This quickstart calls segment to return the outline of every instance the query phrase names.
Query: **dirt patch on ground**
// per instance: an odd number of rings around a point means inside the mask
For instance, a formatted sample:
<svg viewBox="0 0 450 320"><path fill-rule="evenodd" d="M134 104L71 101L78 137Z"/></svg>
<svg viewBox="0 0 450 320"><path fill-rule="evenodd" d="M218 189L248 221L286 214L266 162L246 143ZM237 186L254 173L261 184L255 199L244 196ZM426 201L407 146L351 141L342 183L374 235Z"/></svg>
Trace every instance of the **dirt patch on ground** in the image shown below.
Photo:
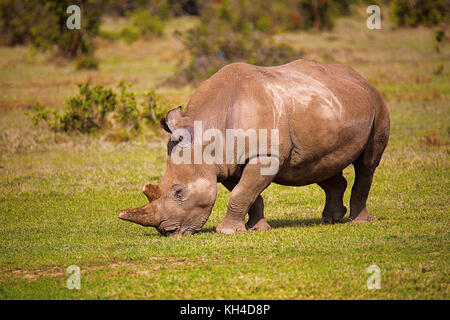
<svg viewBox="0 0 450 320"><path fill-rule="evenodd" d="M91 271L102 269L128 268L133 270L136 274L147 275L155 271L168 266L172 267L175 266L181 266L189 264L198 263L184 258L160 257L151 257L148 259L152 262L144 263L134 263L122 262L100 265L80 266L81 274ZM4 281L9 278L16 278L34 281L44 277L56 277L67 276L68 274L64 268L58 267L48 267L50 268L27 270L22 269L10 270L2 270L0 271L3 276L0 282Z"/></svg>

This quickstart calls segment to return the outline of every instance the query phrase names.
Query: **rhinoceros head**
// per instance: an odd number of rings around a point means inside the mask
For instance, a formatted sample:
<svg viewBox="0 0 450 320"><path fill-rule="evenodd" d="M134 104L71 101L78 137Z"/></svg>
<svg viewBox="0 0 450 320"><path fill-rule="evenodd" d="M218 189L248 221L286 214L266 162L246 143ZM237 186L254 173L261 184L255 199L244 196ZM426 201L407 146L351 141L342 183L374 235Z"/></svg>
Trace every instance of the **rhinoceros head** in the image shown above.
<svg viewBox="0 0 450 320"><path fill-rule="evenodd" d="M217 179L210 164L179 163L173 159L171 150L177 148L178 156L184 152L194 153L190 145L193 141L180 141L183 139L173 138L176 128L184 128L188 131L192 131L192 122L187 118L181 116L181 107L168 111L167 117L161 120L162 127L171 134L169 139L167 169L162 181L159 185L147 184L142 190L150 203L138 208L122 210L119 213L119 218L145 226L155 227L163 236L192 234L200 230L208 219L215 201L217 192ZM185 144L180 146L177 144Z"/></svg>

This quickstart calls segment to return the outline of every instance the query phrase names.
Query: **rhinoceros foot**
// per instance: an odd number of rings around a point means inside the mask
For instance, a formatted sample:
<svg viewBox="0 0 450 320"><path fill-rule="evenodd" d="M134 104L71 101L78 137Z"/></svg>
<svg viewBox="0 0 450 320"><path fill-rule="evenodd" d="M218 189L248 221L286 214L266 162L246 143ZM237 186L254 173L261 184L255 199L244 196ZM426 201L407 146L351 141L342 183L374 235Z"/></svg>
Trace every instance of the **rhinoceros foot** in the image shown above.
<svg viewBox="0 0 450 320"><path fill-rule="evenodd" d="M322 224L333 224L339 222L345 215L347 211L347 209L344 205L340 209L336 210L327 210L329 209L324 210L321 221Z"/></svg>
<svg viewBox="0 0 450 320"><path fill-rule="evenodd" d="M218 225L216 229L217 232L225 234L242 233L247 231L247 230L243 221L236 220L225 217Z"/></svg>
<svg viewBox="0 0 450 320"><path fill-rule="evenodd" d="M373 217L368 213L366 208L364 208L357 217L354 218L350 217L351 221L355 223L360 223L373 221L377 220L377 219Z"/></svg>

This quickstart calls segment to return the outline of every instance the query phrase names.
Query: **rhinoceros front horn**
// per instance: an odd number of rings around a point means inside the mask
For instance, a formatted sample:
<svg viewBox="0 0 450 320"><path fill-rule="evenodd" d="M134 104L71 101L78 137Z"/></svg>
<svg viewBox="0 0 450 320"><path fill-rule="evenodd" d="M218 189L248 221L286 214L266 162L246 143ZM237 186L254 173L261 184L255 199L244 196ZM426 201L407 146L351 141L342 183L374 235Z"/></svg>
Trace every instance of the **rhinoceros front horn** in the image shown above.
<svg viewBox="0 0 450 320"><path fill-rule="evenodd" d="M153 204L149 203L149 204L137 208L121 210L119 212L119 217L120 219L132 222L139 224L143 226L150 226L155 227L159 225L159 220L155 212Z"/></svg>
<svg viewBox="0 0 450 320"><path fill-rule="evenodd" d="M148 198L149 202L151 202L157 199L161 196L161 191L158 185L157 185L148 184L144 186L142 191L146 196Z"/></svg>

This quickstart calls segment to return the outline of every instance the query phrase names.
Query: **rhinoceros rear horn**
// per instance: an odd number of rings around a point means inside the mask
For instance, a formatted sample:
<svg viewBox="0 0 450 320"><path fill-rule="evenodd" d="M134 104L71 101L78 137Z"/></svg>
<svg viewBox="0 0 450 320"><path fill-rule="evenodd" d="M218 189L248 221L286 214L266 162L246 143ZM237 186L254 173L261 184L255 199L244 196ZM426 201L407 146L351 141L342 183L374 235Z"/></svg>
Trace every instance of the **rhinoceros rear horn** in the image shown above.
<svg viewBox="0 0 450 320"><path fill-rule="evenodd" d="M151 202L161 197L161 191L158 185L156 185L148 184L143 187L143 192L146 196L148 198L149 202Z"/></svg>

